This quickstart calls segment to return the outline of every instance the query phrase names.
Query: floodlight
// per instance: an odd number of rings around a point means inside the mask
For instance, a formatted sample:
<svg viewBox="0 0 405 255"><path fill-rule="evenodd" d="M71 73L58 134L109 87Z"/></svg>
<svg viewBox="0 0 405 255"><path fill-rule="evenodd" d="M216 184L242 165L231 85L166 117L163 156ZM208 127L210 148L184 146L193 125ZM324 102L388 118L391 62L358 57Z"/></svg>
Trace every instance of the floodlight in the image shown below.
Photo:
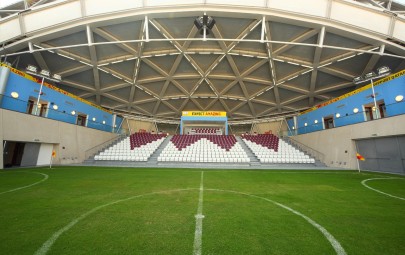
<svg viewBox="0 0 405 255"><path fill-rule="evenodd" d="M44 69L40 71L40 74L44 76L49 77L50 75L50 71Z"/></svg>
<svg viewBox="0 0 405 255"><path fill-rule="evenodd" d="M28 72L37 73L37 67L32 65L28 65L26 69Z"/></svg>
<svg viewBox="0 0 405 255"><path fill-rule="evenodd" d="M53 74L52 77L52 78L58 81L61 81L62 77L61 79L61 75L57 74Z"/></svg>
<svg viewBox="0 0 405 255"><path fill-rule="evenodd" d="M376 76L376 73L374 72L368 72L370 73L366 73L364 76L364 80L367 80L372 78Z"/></svg>
<svg viewBox="0 0 405 255"><path fill-rule="evenodd" d="M377 69L378 76L379 75L387 75L391 72L390 68L386 66L383 66Z"/></svg>
<svg viewBox="0 0 405 255"><path fill-rule="evenodd" d="M205 15L202 16L195 19L194 23L198 30L200 30L200 34L203 35L204 33L204 29L206 34L209 34L209 30L211 30L215 24L215 20L212 17Z"/></svg>
<svg viewBox="0 0 405 255"><path fill-rule="evenodd" d="M359 77L355 77L353 80L353 83L356 84L363 82L363 79L360 75Z"/></svg>

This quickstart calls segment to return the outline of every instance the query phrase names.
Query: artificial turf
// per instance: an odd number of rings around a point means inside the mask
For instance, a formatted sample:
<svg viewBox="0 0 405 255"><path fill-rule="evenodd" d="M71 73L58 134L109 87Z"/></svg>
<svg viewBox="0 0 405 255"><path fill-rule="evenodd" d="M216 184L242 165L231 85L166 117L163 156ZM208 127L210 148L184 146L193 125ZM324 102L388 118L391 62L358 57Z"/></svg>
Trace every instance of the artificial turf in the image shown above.
<svg viewBox="0 0 405 255"><path fill-rule="evenodd" d="M203 221L201 254L339 254L322 232L307 220L310 219L328 232L344 250L344 254L405 254L405 178L368 172L291 170L278 171L175 169L88 167L58 167L51 169L47 168L0 170L0 254L193 254L197 211L201 191L203 195L202 205ZM367 181L368 186L397 197L391 197L365 187L361 182L366 179L390 177L396 179L375 179Z"/></svg>

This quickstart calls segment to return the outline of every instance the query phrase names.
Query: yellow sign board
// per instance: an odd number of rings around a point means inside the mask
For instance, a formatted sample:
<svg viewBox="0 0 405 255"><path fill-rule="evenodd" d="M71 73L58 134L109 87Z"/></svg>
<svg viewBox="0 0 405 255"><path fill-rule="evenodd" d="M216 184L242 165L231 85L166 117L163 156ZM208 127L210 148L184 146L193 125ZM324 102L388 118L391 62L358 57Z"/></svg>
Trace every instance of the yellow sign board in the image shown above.
<svg viewBox="0 0 405 255"><path fill-rule="evenodd" d="M226 112L216 111L183 111L182 114L182 116L201 117L227 117Z"/></svg>

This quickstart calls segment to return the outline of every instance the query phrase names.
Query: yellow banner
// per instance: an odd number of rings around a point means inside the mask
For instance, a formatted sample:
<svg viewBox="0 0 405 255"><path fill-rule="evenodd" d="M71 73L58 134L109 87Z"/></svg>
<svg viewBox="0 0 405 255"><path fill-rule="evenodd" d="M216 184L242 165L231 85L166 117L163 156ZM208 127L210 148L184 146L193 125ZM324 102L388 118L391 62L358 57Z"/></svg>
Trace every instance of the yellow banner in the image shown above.
<svg viewBox="0 0 405 255"><path fill-rule="evenodd" d="M370 88L371 88L371 83L367 85L355 90L338 97L317 105L302 112L298 114L300 115L305 114L309 112L313 111L317 109L333 103L353 95L361 92ZM373 83L374 86L377 86L383 83L390 81L399 77L405 75L405 68L404 70L388 76Z"/></svg>
<svg viewBox="0 0 405 255"><path fill-rule="evenodd" d="M44 82L44 86L56 91L60 93L75 99L79 101L87 104L109 113L113 113L112 112L100 106L88 101L68 92L53 85L48 83ZM42 80L40 79L23 72L9 66L3 63L0 63L0 66L3 66L9 68L12 72L25 78L29 80L33 81L37 83L41 83Z"/></svg>
<svg viewBox="0 0 405 255"><path fill-rule="evenodd" d="M182 114L182 116L202 117L227 117L226 112L216 111L183 111Z"/></svg>

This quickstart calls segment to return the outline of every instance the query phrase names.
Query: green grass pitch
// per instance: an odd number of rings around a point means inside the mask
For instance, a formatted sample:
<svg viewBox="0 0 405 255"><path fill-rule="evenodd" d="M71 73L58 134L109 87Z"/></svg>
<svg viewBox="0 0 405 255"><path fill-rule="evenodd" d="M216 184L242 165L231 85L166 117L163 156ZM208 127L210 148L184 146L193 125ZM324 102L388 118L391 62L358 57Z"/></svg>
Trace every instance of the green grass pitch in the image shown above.
<svg viewBox="0 0 405 255"><path fill-rule="evenodd" d="M345 171L275 170L268 171L236 170L168 169L118 168L102 167L56 167L0 171L0 254L154 254L323 254L405 254L405 177L366 172ZM201 231L196 231L200 222ZM196 217L199 211L203 216Z"/></svg>

